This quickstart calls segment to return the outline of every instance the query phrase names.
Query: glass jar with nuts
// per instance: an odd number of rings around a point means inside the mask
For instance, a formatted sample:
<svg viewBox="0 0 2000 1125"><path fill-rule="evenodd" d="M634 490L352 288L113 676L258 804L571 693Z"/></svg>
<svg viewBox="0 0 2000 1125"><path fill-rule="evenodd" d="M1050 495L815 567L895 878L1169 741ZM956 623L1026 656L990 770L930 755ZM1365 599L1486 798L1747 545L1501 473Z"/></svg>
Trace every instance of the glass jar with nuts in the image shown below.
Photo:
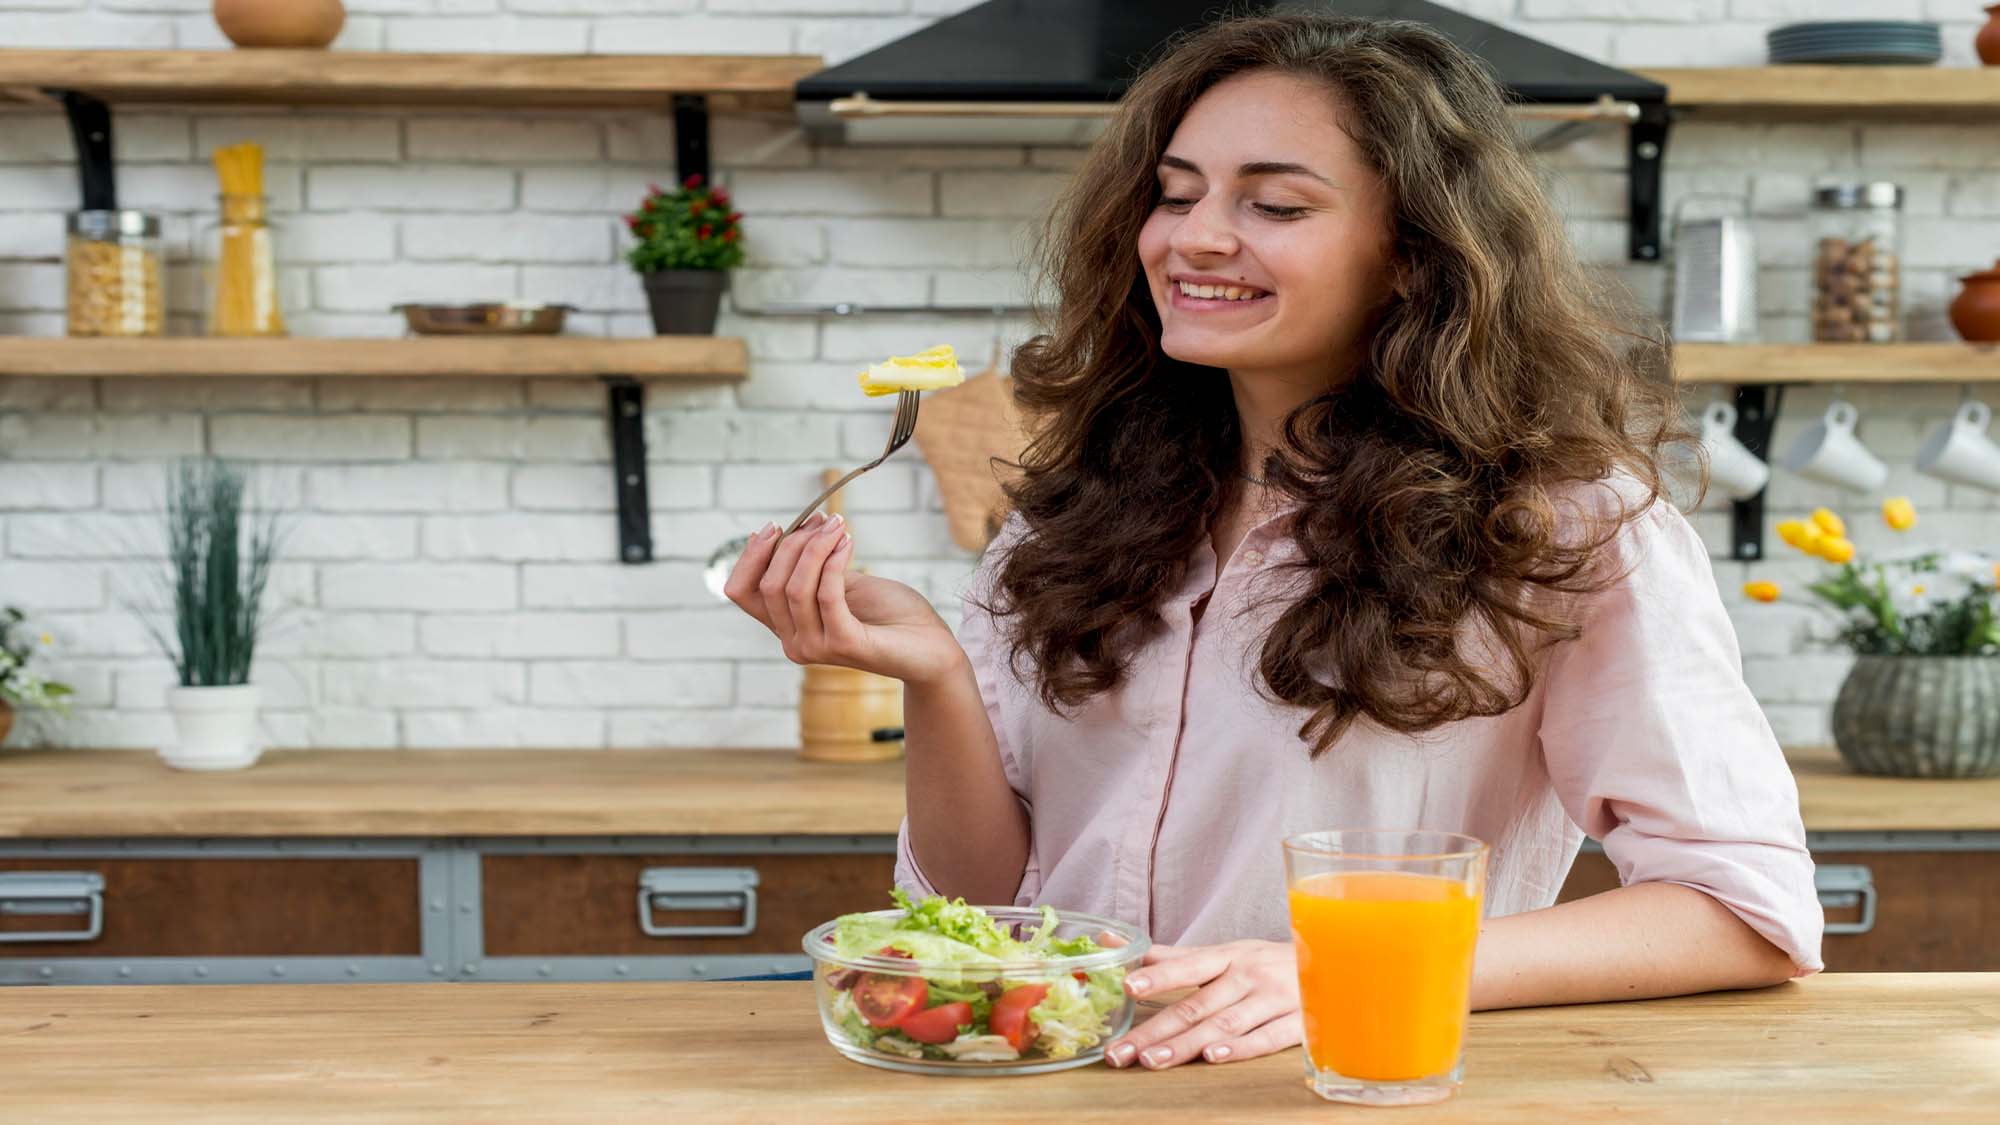
<svg viewBox="0 0 2000 1125"><path fill-rule="evenodd" d="M1902 340L1900 212L1904 190L1890 181L1827 186L1815 189L1809 223L1814 244L1812 338L1821 342L1892 342Z"/></svg>
<svg viewBox="0 0 2000 1125"><path fill-rule="evenodd" d="M67 220L66 259L67 285L67 331L70 336L156 336L164 334L164 270L159 216L134 210L88 210L71 213Z"/></svg>

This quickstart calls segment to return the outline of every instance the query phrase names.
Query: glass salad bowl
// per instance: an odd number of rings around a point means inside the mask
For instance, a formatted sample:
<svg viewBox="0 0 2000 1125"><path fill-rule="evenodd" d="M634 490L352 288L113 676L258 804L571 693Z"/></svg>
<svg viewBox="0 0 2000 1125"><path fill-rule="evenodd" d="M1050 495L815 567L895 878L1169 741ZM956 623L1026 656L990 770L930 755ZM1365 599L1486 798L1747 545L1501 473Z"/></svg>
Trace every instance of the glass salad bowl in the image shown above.
<svg viewBox="0 0 2000 1125"><path fill-rule="evenodd" d="M1129 1029L1135 1007L1122 982L1150 946L1147 936L1126 923L1048 908L977 907L933 897L918 905L897 892L905 908L846 915L811 930L802 944L815 963L814 986L823 1027L833 1047L854 1061L891 1070L944 1075L1027 1075L1085 1066L1101 1060L1105 1045ZM1125 943L1107 948L1096 940L1108 932Z"/></svg>

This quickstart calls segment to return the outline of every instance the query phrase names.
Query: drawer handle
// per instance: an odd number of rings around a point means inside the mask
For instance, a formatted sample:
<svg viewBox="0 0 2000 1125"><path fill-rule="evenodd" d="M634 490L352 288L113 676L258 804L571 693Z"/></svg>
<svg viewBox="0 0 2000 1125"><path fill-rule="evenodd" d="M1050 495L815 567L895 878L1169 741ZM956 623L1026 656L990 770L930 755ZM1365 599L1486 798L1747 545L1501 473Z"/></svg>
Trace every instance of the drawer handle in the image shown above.
<svg viewBox="0 0 2000 1125"><path fill-rule="evenodd" d="M649 868L640 873L637 900L639 925L644 934L654 937L724 937L749 935L756 930L758 873L752 868L697 867L693 868ZM741 923L691 926L662 926L653 921L655 910L688 911L741 910Z"/></svg>
<svg viewBox="0 0 2000 1125"><path fill-rule="evenodd" d="M87 928L38 932L20 931L0 931L0 943L81 942L95 940L102 935L104 882L102 875L94 872L23 872L0 874L0 914L21 916L88 915Z"/></svg>
<svg viewBox="0 0 2000 1125"><path fill-rule="evenodd" d="M1850 909L1859 906L1861 914L1857 920L1846 922L1826 922L1824 932L1828 935L1846 935L1868 933L1875 923L1877 898L1870 868L1865 865L1827 865L1816 868L1814 880L1818 898L1823 909Z"/></svg>

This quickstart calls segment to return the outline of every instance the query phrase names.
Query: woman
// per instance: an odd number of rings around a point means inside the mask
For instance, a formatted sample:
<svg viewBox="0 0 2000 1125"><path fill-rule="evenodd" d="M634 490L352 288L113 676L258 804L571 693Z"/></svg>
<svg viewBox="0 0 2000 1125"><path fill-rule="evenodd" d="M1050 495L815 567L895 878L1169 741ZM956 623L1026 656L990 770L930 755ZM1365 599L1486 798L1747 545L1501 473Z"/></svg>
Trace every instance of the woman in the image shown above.
<svg viewBox="0 0 2000 1125"><path fill-rule="evenodd" d="M1042 242L1058 296L1055 326L1016 353L1016 394L1040 424L1009 494L1016 510L980 564L957 638L914 590L846 571L852 543L837 516L783 537L766 527L729 579L730 598L773 629L791 660L849 665L902 679L906 689L908 814L899 844L898 883L979 902L1048 903L1134 921L1161 943L1127 982L1136 996L1197 989L1109 1047L1111 1065L1241 1060L1298 1043L1302 1031L1277 842L1288 833L1331 827L1407 827L1469 832L1493 845L1472 1002L1483 1009L1757 987L1818 970L1821 922L1791 774L1750 692L1703 544L1663 495L1656 464L1674 403L1644 372L1660 345L1616 330L1571 254L1492 80L1475 60L1422 25L1287 15L1218 23L1184 40L1139 78L1052 214ZM1552 907L1585 832L1602 841L1625 886Z"/></svg>

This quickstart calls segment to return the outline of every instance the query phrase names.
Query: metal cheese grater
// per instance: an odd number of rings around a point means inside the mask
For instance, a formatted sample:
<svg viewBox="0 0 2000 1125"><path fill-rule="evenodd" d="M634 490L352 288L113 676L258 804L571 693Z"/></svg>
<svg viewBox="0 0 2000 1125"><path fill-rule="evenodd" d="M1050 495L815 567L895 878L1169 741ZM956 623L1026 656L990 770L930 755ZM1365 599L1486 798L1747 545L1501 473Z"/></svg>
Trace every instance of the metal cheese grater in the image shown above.
<svg viewBox="0 0 2000 1125"><path fill-rule="evenodd" d="M1755 340L1759 335L1756 289L1757 260L1754 236L1748 219L1721 217L1684 220L1675 227L1671 324L1674 337L1680 341L1729 342Z"/></svg>

